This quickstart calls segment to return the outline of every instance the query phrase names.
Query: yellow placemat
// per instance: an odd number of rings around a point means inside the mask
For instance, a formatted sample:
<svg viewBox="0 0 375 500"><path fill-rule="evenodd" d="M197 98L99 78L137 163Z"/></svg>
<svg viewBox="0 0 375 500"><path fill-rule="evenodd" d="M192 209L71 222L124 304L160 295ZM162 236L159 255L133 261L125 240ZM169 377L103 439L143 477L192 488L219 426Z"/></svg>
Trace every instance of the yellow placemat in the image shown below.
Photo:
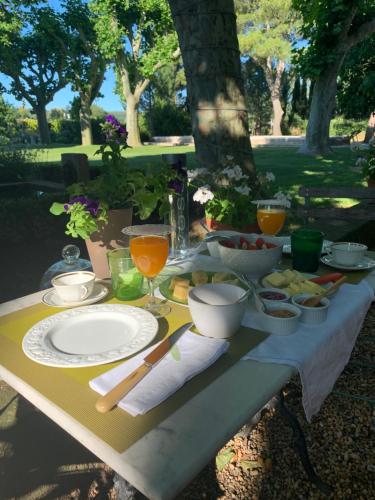
<svg viewBox="0 0 375 500"><path fill-rule="evenodd" d="M230 349L213 365L190 381L166 401L143 416L132 417L118 407L107 414L99 414L94 407L98 394L90 389L88 385L89 380L118 365L122 361L94 367L82 368L56 368L44 366L34 362L25 356L22 350L22 340L27 331L37 322L62 310L40 304L0 317L0 364L36 390L120 453L125 451L131 445L202 390L234 364L247 352L268 336L266 333L243 327L232 339ZM188 308L171 303L172 311L165 319L160 320L160 326L158 335L154 344L191 319ZM133 305L141 305L144 299L127 303ZM126 303L111 299L106 303Z"/></svg>

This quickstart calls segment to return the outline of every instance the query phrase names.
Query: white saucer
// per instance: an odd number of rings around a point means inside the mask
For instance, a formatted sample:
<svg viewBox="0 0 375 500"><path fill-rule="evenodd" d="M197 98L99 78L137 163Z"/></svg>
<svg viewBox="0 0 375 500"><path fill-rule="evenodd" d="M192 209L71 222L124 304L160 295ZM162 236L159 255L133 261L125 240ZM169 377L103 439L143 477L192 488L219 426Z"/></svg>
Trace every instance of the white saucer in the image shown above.
<svg viewBox="0 0 375 500"><path fill-rule="evenodd" d="M49 290L42 298L42 302L48 306L57 307L64 307L66 308L92 304L101 300L108 295L109 291L103 284L99 283L95 283L94 286L93 291L90 296L83 300L78 302L64 302L56 293L54 289Z"/></svg>
<svg viewBox="0 0 375 500"><path fill-rule="evenodd" d="M334 268L346 270L361 271L371 269L375 266L375 260L365 257L363 259L360 263L354 266L348 266L336 263L333 258L333 257L329 255L326 255L321 257L321 262L329 266Z"/></svg>

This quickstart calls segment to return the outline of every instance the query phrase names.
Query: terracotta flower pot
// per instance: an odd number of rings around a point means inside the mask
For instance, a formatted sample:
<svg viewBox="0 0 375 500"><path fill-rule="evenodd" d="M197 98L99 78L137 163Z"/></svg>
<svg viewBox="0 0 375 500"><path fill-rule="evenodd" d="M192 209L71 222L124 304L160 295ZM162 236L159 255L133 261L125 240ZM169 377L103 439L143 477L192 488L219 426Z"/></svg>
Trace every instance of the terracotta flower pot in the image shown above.
<svg viewBox="0 0 375 500"><path fill-rule="evenodd" d="M242 232L247 233L261 233L261 232L257 223L250 224L240 227L235 227L231 225L227 224L223 224L213 219L206 217L205 222L207 227L209 231L230 230Z"/></svg>
<svg viewBox="0 0 375 500"><path fill-rule="evenodd" d="M102 279L111 277L108 265L107 254L108 251L116 248L128 246L128 238L120 231L125 227L131 225L132 221L132 208L125 208L127 209L108 210L108 224L102 224L98 232L92 234L89 240L86 240L86 244L94 272L98 278Z"/></svg>

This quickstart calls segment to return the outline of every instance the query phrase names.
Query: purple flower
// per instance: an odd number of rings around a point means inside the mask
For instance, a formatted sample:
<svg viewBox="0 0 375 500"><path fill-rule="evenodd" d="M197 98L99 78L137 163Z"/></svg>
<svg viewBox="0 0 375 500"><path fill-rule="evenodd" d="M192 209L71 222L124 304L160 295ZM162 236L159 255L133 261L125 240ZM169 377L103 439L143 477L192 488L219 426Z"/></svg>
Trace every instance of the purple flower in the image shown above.
<svg viewBox="0 0 375 500"><path fill-rule="evenodd" d="M92 200L83 196L76 196L72 198L71 198L69 202L67 202L69 203L64 205L64 211L68 211L70 206L74 205L75 203L79 203L85 206L85 210L87 210L93 217L97 217L99 210L100 203L99 200Z"/></svg>
<svg viewBox="0 0 375 500"><path fill-rule="evenodd" d="M108 115L105 117L105 121L109 123L115 127L117 128L121 127L121 125L119 121L112 115Z"/></svg>
<svg viewBox="0 0 375 500"><path fill-rule="evenodd" d="M174 190L176 193L181 194L183 190L183 182L179 179L176 178L176 179L171 180L168 185L169 188Z"/></svg>

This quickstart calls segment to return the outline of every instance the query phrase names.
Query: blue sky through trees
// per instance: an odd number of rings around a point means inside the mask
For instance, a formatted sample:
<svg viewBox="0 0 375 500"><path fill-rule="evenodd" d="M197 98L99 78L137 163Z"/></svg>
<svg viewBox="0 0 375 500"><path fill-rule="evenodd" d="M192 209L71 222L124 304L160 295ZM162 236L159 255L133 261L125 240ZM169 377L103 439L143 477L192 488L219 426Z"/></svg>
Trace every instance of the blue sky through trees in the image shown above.
<svg viewBox="0 0 375 500"><path fill-rule="evenodd" d="M115 84L115 77L113 69L111 68L107 70L101 90L103 97L95 100L94 103L109 111L123 111L123 107L119 98L114 92ZM58 108L65 108L69 107L70 103L77 94L77 93L72 92L70 84L55 94L53 101L47 105L47 109ZM11 93L5 93L4 96L6 101L18 107L23 103L15 99ZM10 78L0 73L0 82L8 90L10 86ZM61 4L60 0L48 0L48 4L57 11L61 10ZM30 108L29 104L25 102L25 107Z"/></svg>

